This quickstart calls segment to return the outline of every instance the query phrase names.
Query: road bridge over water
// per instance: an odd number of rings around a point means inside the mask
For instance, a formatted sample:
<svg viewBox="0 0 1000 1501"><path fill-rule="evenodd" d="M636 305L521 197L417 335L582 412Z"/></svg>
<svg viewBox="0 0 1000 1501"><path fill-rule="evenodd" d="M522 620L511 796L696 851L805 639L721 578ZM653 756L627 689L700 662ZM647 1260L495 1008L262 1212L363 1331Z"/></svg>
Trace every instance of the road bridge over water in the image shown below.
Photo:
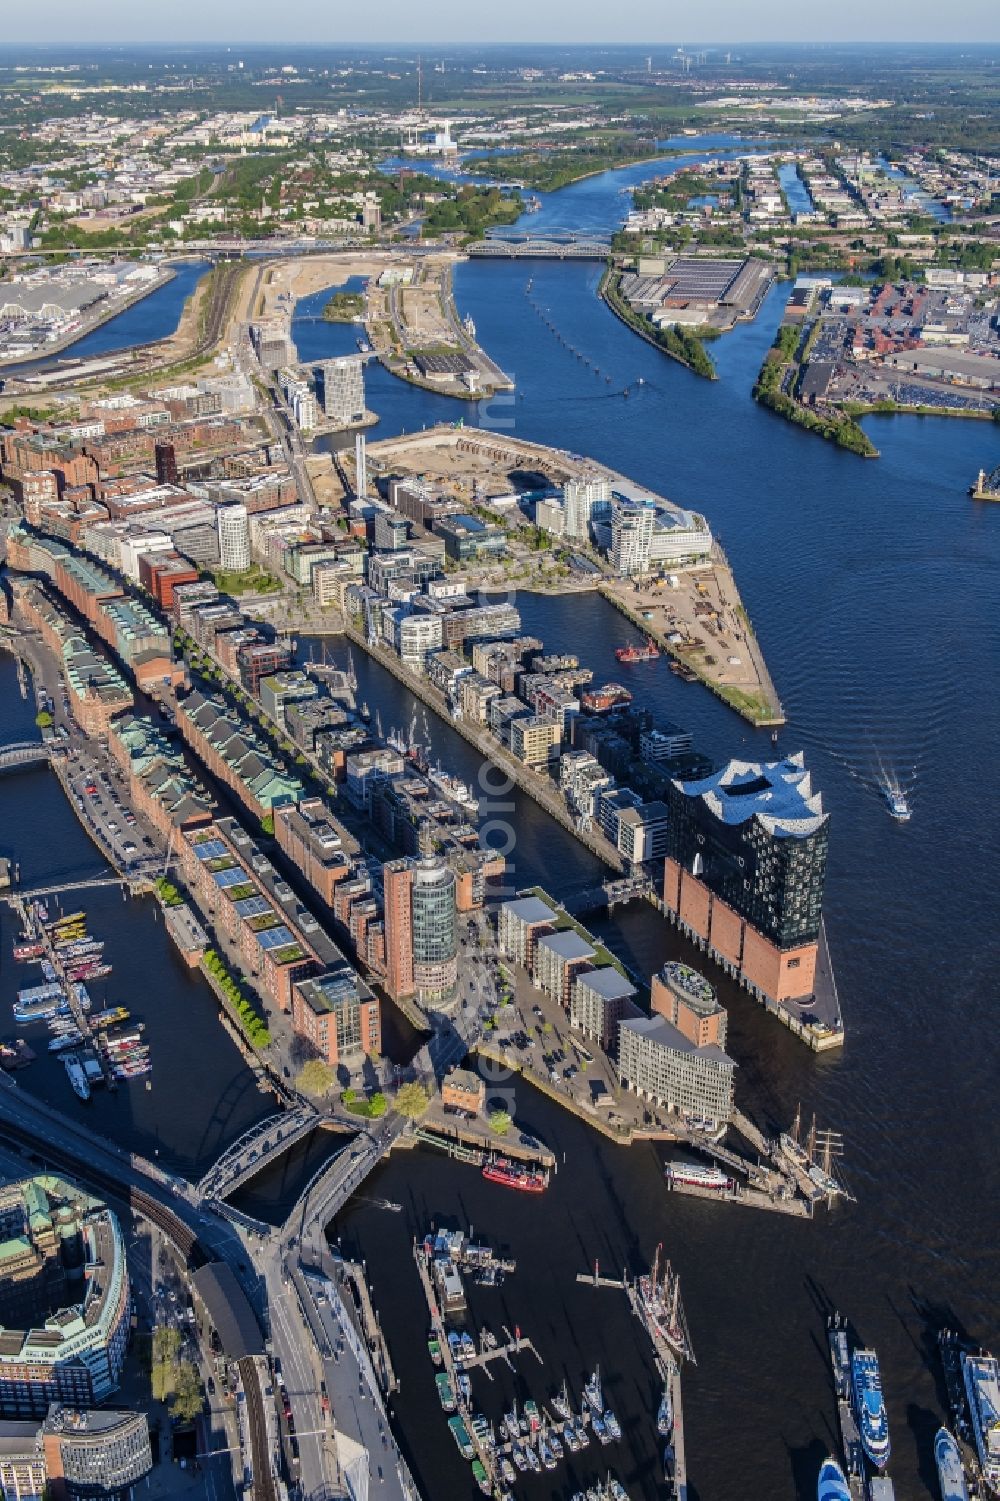
<svg viewBox="0 0 1000 1501"><path fill-rule="evenodd" d="M44 742L20 742L0 747L0 771L8 770L49 761L52 753L52 746Z"/></svg>
<svg viewBox="0 0 1000 1501"><path fill-rule="evenodd" d="M291 1110L277 1112L252 1126L233 1142L197 1183L198 1196L220 1200L232 1193L315 1128L321 1118L312 1106L302 1104Z"/></svg>

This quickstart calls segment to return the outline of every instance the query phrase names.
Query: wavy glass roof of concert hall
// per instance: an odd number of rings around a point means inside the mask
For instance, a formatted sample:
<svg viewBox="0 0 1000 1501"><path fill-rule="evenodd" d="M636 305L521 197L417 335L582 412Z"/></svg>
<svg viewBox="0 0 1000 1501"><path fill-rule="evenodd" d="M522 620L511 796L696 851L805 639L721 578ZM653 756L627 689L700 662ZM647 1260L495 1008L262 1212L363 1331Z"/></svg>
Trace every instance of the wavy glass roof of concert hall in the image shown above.
<svg viewBox="0 0 1000 1501"><path fill-rule="evenodd" d="M708 777L675 783L688 797L701 797L715 817L728 825L740 825L755 817L776 837L805 837L820 828L826 819L820 794L813 791L809 774L805 769L801 752L780 761L762 763L734 760Z"/></svg>

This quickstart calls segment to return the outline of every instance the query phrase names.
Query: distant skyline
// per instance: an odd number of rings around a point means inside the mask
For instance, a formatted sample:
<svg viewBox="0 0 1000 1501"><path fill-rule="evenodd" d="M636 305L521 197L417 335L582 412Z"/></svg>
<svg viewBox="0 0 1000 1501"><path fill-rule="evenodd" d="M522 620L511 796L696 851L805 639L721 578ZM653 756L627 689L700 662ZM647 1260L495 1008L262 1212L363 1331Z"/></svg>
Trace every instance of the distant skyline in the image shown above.
<svg viewBox="0 0 1000 1501"><path fill-rule="evenodd" d="M582 12L576 0L506 0L505 5L474 9L463 0L433 0L419 8L396 0L383 0L375 18L368 8L331 7L329 0L301 0L292 8L276 6L273 0L170 0L170 4L131 0L46 0L38 7L8 6L0 45L105 46L144 44L245 44L390 47L394 44L444 47L495 43L677 46L702 44L899 42L990 43L1000 39L1000 7L995 0L956 0L946 7L923 0L886 0L875 6L868 0L843 0L822 8L781 0L713 0L696 8L665 7L660 0L635 0L613 14L614 36L608 36L609 12L596 5ZM375 23L380 37L371 35Z"/></svg>

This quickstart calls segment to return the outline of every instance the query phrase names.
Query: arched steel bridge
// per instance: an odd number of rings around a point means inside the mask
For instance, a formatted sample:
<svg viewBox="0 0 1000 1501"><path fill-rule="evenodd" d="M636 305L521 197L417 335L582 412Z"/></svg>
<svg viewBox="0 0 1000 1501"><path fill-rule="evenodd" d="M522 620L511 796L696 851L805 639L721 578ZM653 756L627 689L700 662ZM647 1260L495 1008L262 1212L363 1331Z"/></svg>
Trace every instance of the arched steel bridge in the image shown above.
<svg viewBox="0 0 1000 1501"><path fill-rule="evenodd" d="M555 229L547 232L529 233L510 233L493 235L470 246L467 251L472 256L486 258L565 258L606 260L611 251L610 238Z"/></svg>
<svg viewBox="0 0 1000 1501"><path fill-rule="evenodd" d="M274 1113L252 1126L228 1147L204 1175L197 1186L198 1196L222 1199L259 1171L268 1162L285 1151L315 1127L319 1119L318 1113L309 1105L301 1105L292 1110Z"/></svg>

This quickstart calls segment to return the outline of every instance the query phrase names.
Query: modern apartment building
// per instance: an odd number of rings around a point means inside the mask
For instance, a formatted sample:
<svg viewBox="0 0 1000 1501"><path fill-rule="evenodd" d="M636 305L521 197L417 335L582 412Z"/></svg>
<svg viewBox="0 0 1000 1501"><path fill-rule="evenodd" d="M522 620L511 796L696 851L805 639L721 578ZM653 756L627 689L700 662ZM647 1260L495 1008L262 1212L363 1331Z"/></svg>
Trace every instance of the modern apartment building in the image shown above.
<svg viewBox="0 0 1000 1501"><path fill-rule="evenodd" d="M593 967L597 951L574 928L568 927L539 936L535 946L532 973L535 985L552 998L568 1009L574 980L580 973Z"/></svg>
<svg viewBox="0 0 1000 1501"><path fill-rule="evenodd" d="M217 512L220 566L224 570L230 572L244 572L251 567L251 552L249 514L246 506L240 502L219 506Z"/></svg>
<svg viewBox="0 0 1000 1501"><path fill-rule="evenodd" d="M734 1063L718 1045L697 1046L677 1028L660 1015L623 1019L618 1028L618 1070L620 1082L639 1096L671 1111L696 1118L714 1129L727 1123L732 1113Z"/></svg>
<svg viewBox="0 0 1000 1501"><path fill-rule="evenodd" d="M537 715L525 715L510 720L510 747L512 754L529 766L536 769L545 767L557 757L561 739L560 724L555 720Z"/></svg>
<svg viewBox="0 0 1000 1501"><path fill-rule="evenodd" d="M567 538L586 543L590 537L591 521L595 514L605 514L610 506L610 484L606 479L591 477L567 481L563 488L564 534Z"/></svg>
<svg viewBox="0 0 1000 1501"><path fill-rule="evenodd" d="M363 360L356 356L346 356L324 361L321 366L323 394L323 408L326 419L335 429L348 427L364 422L366 414Z"/></svg>
<svg viewBox="0 0 1000 1501"><path fill-rule="evenodd" d="M502 956L529 972L533 969L536 945L543 935L554 932L558 922L558 915L554 908L537 896L528 896L502 903L498 919L498 946Z"/></svg>
<svg viewBox="0 0 1000 1501"><path fill-rule="evenodd" d="M617 1049L619 1025L623 1019L639 1014L633 1000L636 989L614 965L578 972L572 980L569 1010L571 1026L596 1042L606 1052L614 1056Z"/></svg>
<svg viewBox="0 0 1000 1501"><path fill-rule="evenodd" d="M654 512L651 506L633 505L617 499L611 508L611 540L610 557L611 565L618 574L626 576L644 572L648 569L654 521Z"/></svg>
<svg viewBox="0 0 1000 1501"><path fill-rule="evenodd" d="M317 699L320 695L319 685L300 669L286 669L260 680L259 691L261 706L276 724L284 726L286 722L286 709L290 704Z"/></svg>

